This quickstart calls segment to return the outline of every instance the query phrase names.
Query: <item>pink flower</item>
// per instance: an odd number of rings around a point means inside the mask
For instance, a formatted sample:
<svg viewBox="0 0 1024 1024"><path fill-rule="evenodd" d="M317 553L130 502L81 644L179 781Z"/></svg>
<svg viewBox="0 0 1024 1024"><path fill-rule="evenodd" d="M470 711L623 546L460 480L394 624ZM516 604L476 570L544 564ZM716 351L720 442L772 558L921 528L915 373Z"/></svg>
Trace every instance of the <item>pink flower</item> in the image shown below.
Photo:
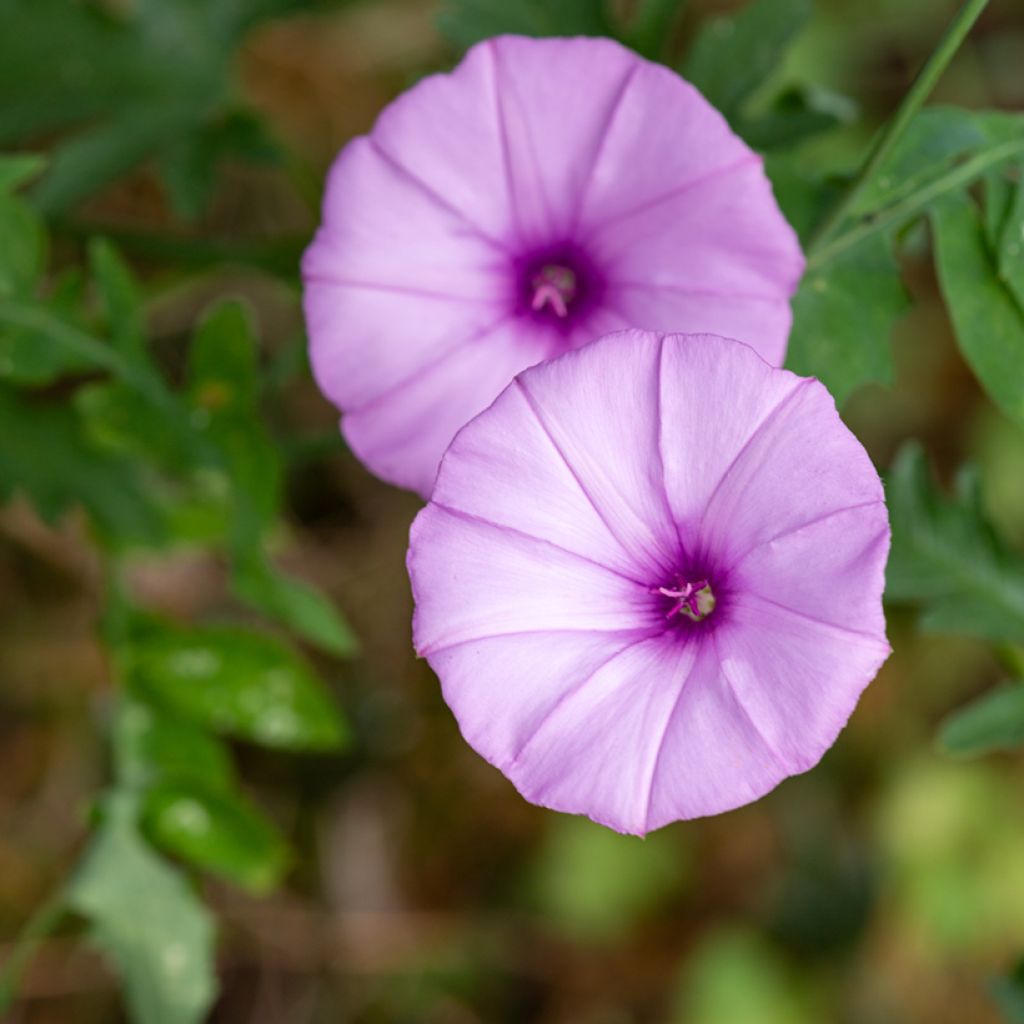
<svg viewBox="0 0 1024 1024"><path fill-rule="evenodd" d="M475 46L452 73L428 77L384 110L371 133L347 145L328 177L321 229L304 257L305 305L312 365L321 389L344 413L343 430L352 450L379 476L428 496L442 455L458 428L482 411L522 369L624 327L715 332L751 340L770 363L782 363L791 316L788 302L804 266L797 240L776 206L760 160L687 82L609 40L499 38Z"/></svg>
<svg viewBox="0 0 1024 1024"><path fill-rule="evenodd" d="M588 816L619 831L641 834L675 820L717 813L757 799L786 777L813 767L833 742L888 653L881 597L890 535L882 488L866 452L841 421L824 386L771 367L745 345L713 336L659 335L634 331L607 338L519 375L492 406L460 431L442 462L432 499L413 524L408 561L416 603L414 634L416 650L430 661L468 742L535 804Z"/></svg>

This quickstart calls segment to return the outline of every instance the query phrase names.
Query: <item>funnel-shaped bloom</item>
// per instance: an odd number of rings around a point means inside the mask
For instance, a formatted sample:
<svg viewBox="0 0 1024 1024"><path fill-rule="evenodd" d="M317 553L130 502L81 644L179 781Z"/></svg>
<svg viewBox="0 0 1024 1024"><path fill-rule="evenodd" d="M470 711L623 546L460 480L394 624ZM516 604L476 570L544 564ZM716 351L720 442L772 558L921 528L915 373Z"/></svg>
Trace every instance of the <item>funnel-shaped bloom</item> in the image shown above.
<svg viewBox="0 0 1024 1024"><path fill-rule="evenodd" d="M475 46L452 73L428 77L384 110L370 135L353 140L339 155L327 182L322 225L304 258L305 306L313 369L322 391L344 412L343 429L351 447L378 476L428 495L442 454L458 429L490 403L520 370L622 328L705 331L754 340L763 358L781 364L791 318L789 299L802 271L803 259L794 234L777 208L760 160L688 82L608 40L500 37Z"/></svg>
<svg viewBox="0 0 1024 1024"><path fill-rule="evenodd" d="M747 345L711 336L658 335L635 331L612 336L523 373L454 439L441 465L433 497L413 525L408 562L416 601L414 634L417 651L431 662L468 743L506 774L527 799L554 809L584 814L619 831L641 834L677 819L714 814L759 798L785 777L811 768L830 746L888 653L881 599L890 533L881 484L864 449L841 421L824 386L768 365Z"/></svg>

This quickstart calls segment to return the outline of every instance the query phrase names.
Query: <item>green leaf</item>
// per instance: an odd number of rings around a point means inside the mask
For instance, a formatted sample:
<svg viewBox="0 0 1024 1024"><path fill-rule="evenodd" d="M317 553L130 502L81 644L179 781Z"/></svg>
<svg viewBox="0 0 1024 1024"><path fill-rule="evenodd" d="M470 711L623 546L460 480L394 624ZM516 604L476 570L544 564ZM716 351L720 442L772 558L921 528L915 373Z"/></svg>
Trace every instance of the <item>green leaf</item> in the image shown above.
<svg viewBox="0 0 1024 1024"><path fill-rule="evenodd" d="M950 313L962 354L989 395L1002 410L1020 422L1024 420L1024 309L997 275L994 261L986 245L984 228L978 209L968 195L960 194L948 197L931 208L931 218L935 239L935 260L941 289Z"/></svg>
<svg viewBox="0 0 1024 1024"><path fill-rule="evenodd" d="M921 192L964 159L1017 146L1024 152L1024 115L1001 112L973 111L957 107L935 106L921 111L911 122L893 150L864 189L854 212L874 211L904 200L913 193Z"/></svg>
<svg viewBox="0 0 1024 1024"><path fill-rule="evenodd" d="M971 756L999 750L1010 750L1024 746L1024 683L1015 683L987 694L952 715L942 726L939 733L939 743L949 754Z"/></svg>
<svg viewBox="0 0 1024 1024"><path fill-rule="evenodd" d="M731 123L742 113L745 103L778 67L784 54L807 22L812 10L810 0L753 0L736 15L712 19L702 25L683 67L683 73Z"/></svg>
<svg viewBox="0 0 1024 1024"><path fill-rule="evenodd" d="M34 203L50 216L64 213L111 181L124 175L162 145L169 138L173 138L190 129L190 113L175 106L131 110L100 126L66 141L56 150L46 174L32 192Z"/></svg>
<svg viewBox="0 0 1024 1024"><path fill-rule="evenodd" d="M115 248L105 239L97 238L90 241L88 253L90 266L97 288L107 331L115 347L129 360L149 365L142 300L133 275Z"/></svg>
<svg viewBox="0 0 1024 1024"><path fill-rule="evenodd" d="M804 243L814 227L829 208L835 203L842 191L842 183L834 180L822 180L819 176L808 173L807 169L791 153L771 152L765 156L765 171L771 182L775 197L784 215Z"/></svg>
<svg viewBox="0 0 1024 1024"><path fill-rule="evenodd" d="M99 448L121 455L141 456L166 469L184 472L203 463L204 454L194 431L190 430L186 416L171 417L134 389L118 380L81 386L74 395L74 407L81 416L84 433Z"/></svg>
<svg viewBox="0 0 1024 1024"><path fill-rule="evenodd" d="M189 390L193 403L214 415L230 411L245 411L254 409L258 393L258 371L257 350L249 312L241 302L226 301L212 309L203 319L192 343L189 359Z"/></svg>
<svg viewBox="0 0 1024 1024"><path fill-rule="evenodd" d="M845 97L825 89L811 86L796 86L788 89L775 98L768 109L754 117L740 117L735 126L737 131L751 147L760 151L789 147L810 137L854 120L857 113L857 106Z"/></svg>
<svg viewBox="0 0 1024 1024"><path fill-rule="evenodd" d="M165 536L165 524L160 510L153 504L138 470L131 462L93 448L84 437L74 412L64 405L22 399L13 390L0 385L0 500L17 491L26 493L43 517L53 522L68 509L79 504L85 507L102 535L116 547L137 543L160 544Z"/></svg>
<svg viewBox="0 0 1024 1024"><path fill-rule="evenodd" d="M1007 1024L1024 1024L1024 959L1022 959L1010 973L1005 976L994 980L990 986L992 994Z"/></svg>
<svg viewBox="0 0 1024 1024"><path fill-rule="evenodd" d="M246 307L234 301L221 304L204 319L194 339L190 353L188 392L190 400L212 443L219 452L221 465L233 485L235 509L234 546L244 552L259 546L265 533L279 512L282 468L279 455L272 443L258 414L258 368L256 344Z"/></svg>
<svg viewBox="0 0 1024 1024"><path fill-rule="evenodd" d="M685 5L685 0L637 0L628 28L626 42L632 48L652 60L661 60L665 58L668 44Z"/></svg>
<svg viewBox="0 0 1024 1024"><path fill-rule="evenodd" d="M149 156L161 157L224 116L234 101L234 58L248 30L261 19L307 6L292 0L197 2L193 0L139 0L130 4L73 3L68 0L0 0L0 145L62 133L49 168L34 192L38 200L49 213L60 213Z"/></svg>
<svg viewBox="0 0 1024 1024"><path fill-rule="evenodd" d="M1015 299L1019 309L1024 311L1024 163L1018 167L1018 178L1000 230L996 247L998 271L999 276Z"/></svg>
<svg viewBox="0 0 1024 1024"><path fill-rule="evenodd" d="M120 700L114 731L114 754L119 782L126 787L141 789L159 781L169 780L202 782L207 788L226 789L233 784L234 774L230 758L222 742L186 719L127 694Z"/></svg>
<svg viewBox="0 0 1024 1024"><path fill-rule="evenodd" d="M991 251L997 251L1000 247L1004 226L1014 203L1015 190L1006 173L1005 167L998 167L984 174L985 187L984 192L984 211L986 242Z"/></svg>
<svg viewBox="0 0 1024 1024"><path fill-rule="evenodd" d="M247 308L237 302L227 302L214 309L204 320L194 340L190 355L188 392L198 415L203 417L208 436L220 452L222 465L231 483L234 510L230 541L233 557L233 584L236 594L257 609L283 623L326 650L339 655L351 654L356 648L352 632L323 596L307 585L272 570L262 550L264 542L279 513L283 469L281 455L269 437L259 415L258 352Z"/></svg>
<svg viewBox="0 0 1024 1024"><path fill-rule="evenodd" d="M279 882L288 862L288 849L274 825L245 799L228 790L211 788L198 780L161 782L149 789L144 796L142 819L144 830L151 840L163 849L197 867L220 875L256 893L266 893Z"/></svg>
<svg viewBox="0 0 1024 1024"><path fill-rule="evenodd" d="M438 19L438 28L456 46L467 47L483 39L503 34L516 34L530 36L600 36L613 34L603 0L558 0L557 4L546 0L518 0L514 4L504 0L449 0Z"/></svg>
<svg viewBox="0 0 1024 1024"><path fill-rule="evenodd" d="M43 269L46 257L46 237L41 220L28 204L19 198L0 190L0 271L0 295L25 296L33 293Z"/></svg>
<svg viewBox="0 0 1024 1024"><path fill-rule="evenodd" d="M917 444L909 444L900 452L888 477L887 490L893 537L887 572L887 597L891 600L923 603L922 628L934 631L963 632L999 641L1024 642L1024 558L1008 550L993 531L982 511L977 478L969 472L961 473L956 494L950 499L939 494L931 483L923 451Z"/></svg>
<svg viewBox="0 0 1024 1024"><path fill-rule="evenodd" d="M233 572L233 589L240 598L327 652L344 657L354 655L358 649L358 642L350 627L324 595L310 585L281 573L268 564L264 558L250 553L249 557L237 563Z"/></svg>
<svg viewBox="0 0 1024 1024"><path fill-rule="evenodd" d="M0 329L0 378L14 384L37 386L50 384L66 374L86 371L92 368L92 361L54 342L48 333L35 326L6 325ZM56 277L45 300L50 311L68 322L75 322L80 315L84 291L83 277L78 268L72 266Z"/></svg>
<svg viewBox="0 0 1024 1024"><path fill-rule="evenodd" d="M42 154L26 153L18 153L8 154L0 154L0 192L10 192L38 176L46 166L46 158Z"/></svg>
<svg viewBox="0 0 1024 1024"><path fill-rule="evenodd" d="M132 800L116 795L105 803L104 820L69 886L69 905L90 921L92 942L112 960L123 980L128 1008L134 1024L197 1024L204 1020L216 994L216 983L213 971L214 926L210 915L181 876L152 852L136 831Z"/></svg>
<svg viewBox="0 0 1024 1024"><path fill-rule="evenodd" d="M151 699L204 726L270 747L299 750L336 750L348 739L343 722L329 694L307 664L283 642L265 634L229 627L179 629L166 626L144 632L133 646L131 678L134 684Z"/></svg>
<svg viewBox="0 0 1024 1024"><path fill-rule="evenodd" d="M281 159L280 150L268 134L262 121L243 111L232 111L193 133L186 133L177 145L168 150L162 162L163 177L173 208L186 219L195 219L207 205L214 188L218 165L224 158L234 156L253 162L272 162Z"/></svg>
<svg viewBox="0 0 1024 1024"><path fill-rule="evenodd" d="M786 364L788 368L801 375L817 377L829 388L840 406L853 391L869 381L890 382L892 377L890 336L894 322L908 309L908 301L888 239L882 236L871 236L826 264L810 267L806 273L793 303L794 317Z"/></svg>

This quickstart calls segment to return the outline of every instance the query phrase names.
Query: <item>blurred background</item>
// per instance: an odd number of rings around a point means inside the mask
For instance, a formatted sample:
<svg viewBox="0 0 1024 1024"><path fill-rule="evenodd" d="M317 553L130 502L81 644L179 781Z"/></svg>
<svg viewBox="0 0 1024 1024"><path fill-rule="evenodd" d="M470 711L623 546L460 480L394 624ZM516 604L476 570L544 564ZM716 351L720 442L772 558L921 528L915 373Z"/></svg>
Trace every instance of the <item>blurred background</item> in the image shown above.
<svg viewBox="0 0 1024 1024"><path fill-rule="evenodd" d="M44 193L53 269L80 264L87 238L100 233L117 245L141 282L148 333L163 368L180 376L186 341L206 308L224 296L241 297L254 312L264 373L261 413L285 455L284 515L272 541L275 562L329 594L359 638L359 655L345 659L307 651L346 715L353 738L344 752L296 756L241 743L233 748L245 788L288 838L292 858L282 886L266 897L206 877L201 890L220 920L218 1024L526 1024L996 1024L1004 1020L993 989L1024 953L1024 763L1017 754L958 761L935 746L943 717L1006 675L988 644L964 637L918 634L911 611L890 613L892 656L822 765L753 805L714 819L675 824L642 841L530 806L462 741L432 674L412 652L405 545L418 500L372 479L337 438L336 413L320 398L305 369L297 258L317 223L319 186L335 152L420 75L452 65L459 52L437 26L442 5L432 0L364 0L360 2L282 5L228 41L232 88L252 116L199 184L195 152L157 167L149 158L78 194L75 184L95 171L85 152L68 158L68 195ZM98 638L105 583L82 516L74 511L45 524L22 496L0 505L0 962L24 923L70 869L85 843L92 801L109 779L110 658ZM1024 546L1024 433L986 402L956 349L924 245L910 238L903 274L915 304L895 330L896 384L861 388L843 412L881 469L907 437L921 438L944 481L967 459L981 465L985 506L1006 539ZM846 169L902 96L957 5L941 0L817 0L814 16L777 73L780 80L821 85L854 103L847 124L805 146L807 161ZM6 4L7 39L0 44L0 117L37 95L40 103L72 103L77 80L87 92L99 55L55 2ZM8 1019L19 1024L104 1024L123 1020L117 978L68 921L40 944ZM969 107L1024 109L1024 7L1016 0L993 1L934 96ZM216 618L225 605L225 559L214 550L180 548L127 561L126 584L137 601L182 622ZM674 24L672 45L682 52L704 18L738 5L690 0ZM39 151L60 144L73 113L12 138ZM170 110L171 97L143 107L139 133ZM134 6L129 0L95 4L115 20ZM188 38L180 40L182 62L199 59Z"/></svg>

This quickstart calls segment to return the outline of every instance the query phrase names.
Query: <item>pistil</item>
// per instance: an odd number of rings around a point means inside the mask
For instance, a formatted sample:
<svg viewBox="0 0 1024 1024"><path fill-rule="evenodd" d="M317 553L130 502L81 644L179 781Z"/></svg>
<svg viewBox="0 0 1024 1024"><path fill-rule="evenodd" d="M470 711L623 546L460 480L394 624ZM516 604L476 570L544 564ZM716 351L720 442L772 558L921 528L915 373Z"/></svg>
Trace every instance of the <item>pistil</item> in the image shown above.
<svg viewBox="0 0 1024 1024"><path fill-rule="evenodd" d="M533 278L531 283L533 290L531 308L535 311L541 311L548 305L558 318L565 318L568 314L570 304L576 293L577 284L575 273L569 268L555 264L543 266Z"/></svg>

